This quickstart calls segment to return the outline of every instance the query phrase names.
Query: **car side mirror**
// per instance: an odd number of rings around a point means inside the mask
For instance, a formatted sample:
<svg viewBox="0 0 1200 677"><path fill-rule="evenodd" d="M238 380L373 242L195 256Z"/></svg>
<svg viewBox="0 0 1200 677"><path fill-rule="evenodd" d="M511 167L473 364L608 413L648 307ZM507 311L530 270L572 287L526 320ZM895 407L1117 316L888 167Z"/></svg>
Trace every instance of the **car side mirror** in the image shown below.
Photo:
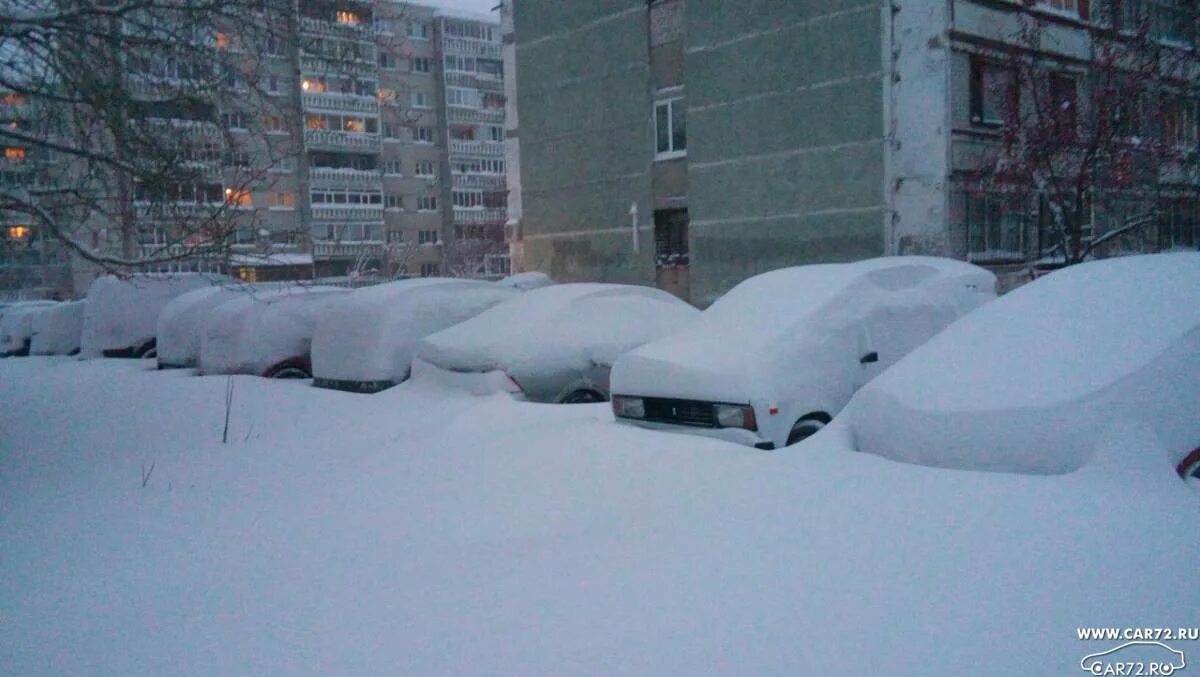
<svg viewBox="0 0 1200 677"><path fill-rule="evenodd" d="M860 358L860 363L863 364L876 363L880 360L877 352L870 352Z"/></svg>

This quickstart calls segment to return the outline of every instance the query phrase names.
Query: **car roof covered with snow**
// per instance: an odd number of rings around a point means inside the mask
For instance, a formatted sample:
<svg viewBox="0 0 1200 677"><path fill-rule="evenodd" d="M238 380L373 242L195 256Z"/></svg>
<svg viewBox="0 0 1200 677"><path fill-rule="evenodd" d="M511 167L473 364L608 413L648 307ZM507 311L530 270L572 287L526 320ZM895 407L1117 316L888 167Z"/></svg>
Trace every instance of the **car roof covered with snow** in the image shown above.
<svg viewBox="0 0 1200 677"><path fill-rule="evenodd" d="M530 290L548 286L555 284L554 280L544 273L535 271L514 274L497 281L498 285L510 287L520 290Z"/></svg>
<svg viewBox="0 0 1200 677"><path fill-rule="evenodd" d="M466 320L502 302L519 295L518 291L489 282L447 278L420 278L393 282L359 289L328 312L319 322L314 336L312 353L314 377L321 380L352 382L362 381L398 383L408 377L415 346L422 338Z"/></svg>
<svg viewBox="0 0 1200 677"><path fill-rule="evenodd" d="M96 357L106 352L120 352L139 349L155 338L159 313L173 299L189 291L203 287L230 283L232 279L223 275L188 273L140 274L125 277L107 275L96 279L89 288L84 317L81 353L86 357Z"/></svg>
<svg viewBox="0 0 1200 677"><path fill-rule="evenodd" d="M243 294L224 302L208 313L203 326L198 370L204 374L243 374L264 375L268 369L288 360L306 357L309 353L316 324L325 311L351 294L350 290L338 287L302 286L297 285L263 293Z"/></svg>
<svg viewBox="0 0 1200 677"><path fill-rule="evenodd" d="M687 329L631 351L621 359L613 377L614 392L625 394L656 394L701 400L720 393L744 402L753 392L776 391L797 374L779 373L779 355L805 351L812 356L851 352L847 343L857 341L864 319L887 308L926 309L930 325L944 325L995 296L995 276L982 268L956 260L933 257L907 256L870 259L851 263L817 264L785 268L757 275L734 287L701 314L700 320ZM891 337L880 331L874 340L887 342Z"/></svg>
<svg viewBox="0 0 1200 677"><path fill-rule="evenodd" d="M179 296L168 303L159 314L156 331L157 341L157 359L160 367L193 367L198 363L201 340L204 323L210 312L222 304L240 296L253 296L274 290L274 286L235 283L227 285L215 285L193 290Z"/></svg>
<svg viewBox="0 0 1200 677"><path fill-rule="evenodd" d="M1174 253L1116 258L1086 263L1056 271L1013 291L956 323L865 386L851 402L851 419L858 449L903 461L944 467L1038 473L1067 473L1085 464L1105 427L1135 420L1149 424L1166 448L1174 450L1173 466L1200 441L1200 253Z"/></svg>
<svg viewBox="0 0 1200 677"><path fill-rule="evenodd" d="M19 351L23 349L25 341L31 337L33 315L40 310L57 305L55 301L28 301L15 303L0 310L0 355Z"/></svg>
<svg viewBox="0 0 1200 677"><path fill-rule="evenodd" d="M467 321L427 337L418 348L417 356L439 367L455 371L482 371L501 370L515 375L554 369L584 369L590 364L609 365L620 355L637 346L678 330L697 318L701 312L666 292L652 287L618 284L576 283L555 285L529 291Z"/></svg>
<svg viewBox="0 0 1200 677"><path fill-rule="evenodd" d="M36 309L31 315L31 355L67 355L78 351L80 347L85 301L72 301Z"/></svg>

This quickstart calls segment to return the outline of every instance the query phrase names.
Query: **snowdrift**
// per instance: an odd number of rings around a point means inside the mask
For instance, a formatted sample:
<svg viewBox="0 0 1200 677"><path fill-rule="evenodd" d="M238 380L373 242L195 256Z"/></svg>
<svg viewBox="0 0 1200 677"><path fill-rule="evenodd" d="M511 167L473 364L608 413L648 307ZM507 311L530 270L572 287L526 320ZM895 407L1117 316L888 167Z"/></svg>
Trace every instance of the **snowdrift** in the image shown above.
<svg viewBox="0 0 1200 677"><path fill-rule="evenodd" d="M327 309L350 294L350 290L333 287L304 287L296 286L262 294L243 294L220 305L209 313L203 328L199 359L199 371L203 374L245 374L271 376L274 369L285 363L291 363L307 372L313 333L318 320Z"/></svg>
<svg viewBox="0 0 1200 677"><path fill-rule="evenodd" d="M88 292L82 335L81 352L84 357L120 357L140 356L153 348L159 313L173 299L189 291L204 287L232 282L231 278L221 275L181 273L177 274L143 274L125 278L104 275L93 282Z"/></svg>
<svg viewBox="0 0 1200 677"><path fill-rule="evenodd" d="M603 383L594 384L607 394L607 371L618 357L633 348L684 328L697 319L701 312L666 292L643 286L611 284L562 284L529 291L458 325L429 336L417 348L417 357L440 368L462 372L504 371L517 380L534 399L552 400L584 373L599 367Z"/></svg>
<svg viewBox="0 0 1200 677"><path fill-rule="evenodd" d="M550 286L556 283L549 276L540 272L533 271L511 275L500 280L496 284L524 291Z"/></svg>
<svg viewBox="0 0 1200 677"><path fill-rule="evenodd" d="M74 301L38 309L31 314L32 326L31 355L70 355L79 351L86 302L82 301Z"/></svg>
<svg viewBox="0 0 1200 677"><path fill-rule="evenodd" d="M1105 427L1115 420L1140 422L1154 431L1175 465L1200 442L1200 286L1200 253L1179 253L1109 259L1062 269L1016 290L964 318L877 378L858 393L849 408L857 449L900 461L940 467L1039 474L1068 473L1086 464Z"/></svg>
<svg viewBox="0 0 1200 677"><path fill-rule="evenodd" d="M313 374L319 386L365 391L380 390L408 378L416 342L431 334L464 321L506 300L519 295L516 290L487 282L441 278L423 278L393 282L357 290L329 310L318 323L313 337L312 350Z"/></svg>

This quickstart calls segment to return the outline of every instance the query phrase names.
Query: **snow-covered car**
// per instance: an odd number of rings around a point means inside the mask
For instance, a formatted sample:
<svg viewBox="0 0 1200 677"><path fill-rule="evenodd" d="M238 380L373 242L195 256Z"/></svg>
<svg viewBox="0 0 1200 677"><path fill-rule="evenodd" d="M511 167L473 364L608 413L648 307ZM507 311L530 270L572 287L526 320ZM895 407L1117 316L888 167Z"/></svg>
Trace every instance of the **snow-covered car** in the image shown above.
<svg viewBox="0 0 1200 677"><path fill-rule="evenodd" d="M544 273L533 271L514 274L497 281L497 284L524 291L536 289L556 284L549 276Z"/></svg>
<svg viewBox="0 0 1200 677"><path fill-rule="evenodd" d="M265 293L242 294L218 306L208 314L203 326L199 358L199 373L204 374L248 374L274 378L307 379L312 373L310 353L314 329L323 314L350 295L350 290L336 287L313 287L293 286Z"/></svg>
<svg viewBox="0 0 1200 677"><path fill-rule="evenodd" d="M378 392L406 380L410 373L413 353L419 341L429 335L469 319L498 304L523 293L491 282L443 278L417 278L358 289L322 317L314 334L312 350L314 386L364 393Z"/></svg>
<svg viewBox="0 0 1200 677"><path fill-rule="evenodd" d="M469 320L427 337L417 347L414 372L433 374L436 369L441 377L475 389L491 390L497 387L533 401L560 403L604 402L609 398L609 372L616 358L632 349L686 327L700 315L699 311L668 293L655 288L616 284L561 284L528 291Z"/></svg>
<svg viewBox="0 0 1200 677"><path fill-rule="evenodd" d="M159 369L189 368L197 366L199 359L202 333L206 319L212 311L225 302L244 296L253 296L275 288L237 283L229 285L209 286L187 292L169 302L159 314L156 330L157 365Z"/></svg>
<svg viewBox="0 0 1200 677"><path fill-rule="evenodd" d="M29 355L32 332L32 320L34 313L42 309L56 305L54 301L28 301L9 305L0 311L0 357Z"/></svg>
<svg viewBox="0 0 1200 677"><path fill-rule="evenodd" d="M40 308L31 314L32 330L30 349L31 355L73 355L79 352L85 306L85 301L73 301Z"/></svg>
<svg viewBox="0 0 1200 677"><path fill-rule="evenodd" d="M612 369L612 407L617 420L650 428L702 434L770 450L807 438L831 421L863 384L966 313L995 298L995 275L981 268L961 261L931 257L888 257L841 264L819 264L780 269L747 279L715 302L689 329L643 346L620 357Z"/></svg>
<svg viewBox="0 0 1200 677"><path fill-rule="evenodd" d="M847 412L857 449L896 460L939 467L1038 474L1070 473L1086 464L1110 427L1140 426L1154 431L1173 468L1197 445L1200 433L1200 253L1171 253L1094 261L1057 270L1015 290L966 317L892 367L857 394Z"/></svg>
<svg viewBox="0 0 1200 677"><path fill-rule="evenodd" d="M188 273L171 274L140 274L127 277L103 276L96 279L89 288L84 315L81 346L81 354L85 357L149 357L154 355L156 343L156 331L159 313L173 299L189 291L207 286L227 284L233 280L223 275Z"/></svg>

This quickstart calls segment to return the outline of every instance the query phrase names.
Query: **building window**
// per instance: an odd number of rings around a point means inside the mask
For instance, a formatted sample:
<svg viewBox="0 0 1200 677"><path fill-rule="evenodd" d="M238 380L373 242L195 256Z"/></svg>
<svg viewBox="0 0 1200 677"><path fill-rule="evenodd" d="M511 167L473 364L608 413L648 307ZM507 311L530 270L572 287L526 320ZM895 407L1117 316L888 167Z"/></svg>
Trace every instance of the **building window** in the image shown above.
<svg viewBox="0 0 1200 677"><path fill-rule="evenodd" d="M410 21L407 25L407 37L414 39L425 40L429 40L429 26L427 23L416 21Z"/></svg>
<svg viewBox="0 0 1200 677"><path fill-rule="evenodd" d="M1054 125L1061 136L1073 137L1076 131L1078 100L1078 91L1076 78L1071 75L1060 73L1054 73L1050 75L1049 88L1049 103Z"/></svg>
<svg viewBox="0 0 1200 677"><path fill-rule="evenodd" d="M398 210L403 209L403 196L395 195L387 195L385 198L386 209Z"/></svg>
<svg viewBox="0 0 1200 677"><path fill-rule="evenodd" d="M269 194L268 198L269 208L279 210L290 210L295 208L295 193L287 191L274 191Z"/></svg>
<svg viewBox="0 0 1200 677"><path fill-rule="evenodd" d="M670 159L686 155L686 110L682 98L655 102L656 159Z"/></svg>
<svg viewBox="0 0 1200 677"><path fill-rule="evenodd" d="M435 176L433 160L420 160L415 163L415 174L419 177L427 178Z"/></svg>
<svg viewBox="0 0 1200 677"><path fill-rule="evenodd" d="M287 134L282 117L276 116L264 116L264 127L267 133L283 134Z"/></svg>
<svg viewBox="0 0 1200 677"><path fill-rule="evenodd" d="M1200 247L1200 219L1198 215L1200 205L1195 198L1168 199L1159 205L1159 228L1160 248L1165 249L1183 248L1194 249Z"/></svg>
<svg viewBox="0 0 1200 677"><path fill-rule="evenodd" d="M348 11L336 11L336 22L339 24L356 26L362 24L359 16L352 12Z"/></svg>
<svg viewBox="0 0 1200 677"><path fill-rule="evenodd" d="M413 141L419 143L433 143L433 133L432 128L426 127L413 127Z"/></svg>
<svg viewBox="0 0 1200 677"><path fill-rule="evenodd" d="M252 207L253 203L251 191L245 190L239 190L228 188L224 191L226 204L232 207L241 208L247 208Z"/></svg>
<svg viewBox="0 0 1200 677"><path fill-rule="evenodd" d="M1077 0L1038 0L1038 6L1058 12L1078 16L1078 5Z"/></svg>
<svg viewBox="0 0 1200 677"><path fill-rule="evenodd" d="M7 232L8 237L10 240L21 241L25 241L29 239L32 231L30 227L26 225L14 225L8 227Z"/></svg>
<svg viewBox="0 0 1200 677"><path fill-rule="evenodd" d="M481 101L479 92L468 89L451 87L447 89L447 104L453 106L463 107L479 109Z"/></svg>
<svg viewBox="0 0 1200 677"><path fill-rule="evenodd" d="M414 57L410 59L410 71L417 73L430 73L432 70L432 60L427 57Z"/></svg>
<svg viewBox="0 0 1200 677"><path fill-rule="evenodd" d="M1186 0L1109 0L1106 6L1114 28L1128 32L1135 32L1145 27L1154 38L1168 42L1191 45L1196 35L1192 23L1191 3Z"/></svg>
<svg viewBox="0 0 1200 677"><path fill-rule="evenodd" d="M423 263L420 268L420 273L422 277L432 277L437 275L439 270L438 264L428 263Z"/></svg>
<svg viewBox="0 0 1200 677"><path fill-rule="evenodd" d="M995 63L979 60L972 60L971 67L970 90L971 120L975 124L998 125L1003 123L1006 113L1015 112L1017 104L1017 91L1015 74L1012 69Z"/></svg>
<svg viewBox="0 0 1200 677"><path fill-rule="evenodd" d="M419 196L417 199L417 211L430 212L437 210L437 198L434 196Z"/></svg>
<svg viewBox="0 0 1200 677"><path fill-rule="evenodd" d="M1194 148L1197 144L1197 102L1180 99L1170 100L1165 104L1164 119L1164 141L1180 148Z"/></svg>
<svg viewBox="0 0 1200 677"><path fill-rule="evenodd" d="M475 208L483 206L483 195L482 191L453 191L452 195L454 208Z"/></svg>
<svg viewBox="0 0 1200 677"><path fill-rule="evenodd" d="M13 161L21 161L26 159L27 155L27 149L20 147L5 147L4 154L5 159Z"/></svg>
<svg viewBox="0 0 1200 677"><path fill-rule="evenodd" d="M503 127L499 126L487 126L487 139L494 142L504 142L505 138L505 131Z"/></svg>
<svg viewBox="0 0 1200 677"><path fill-rule="evenodd" d="M384 173L388 175L402 175L402 164L401 160L392 160L384 162Z"/></svg>
<svg viewBox="0 0 1200 677"><path fill-rule="evenodd" d="M435 244L439 241L438 230L420 230L418 233L418 244L424 245L425 244Z"/></svg>
<svg viewBox="0 0 1200 677"><path fill-rule="evenodd" d="M965 195L965 219L968 242L968 260L979 262L1024 261L1024 236L1026 216L1020 206L1005 196L997 194L974 193Z"/></svg>
<svg viewBox="0 0 1200 677"><path fill-rule="evenodd" d="M395 55L392 54L386 51L379 51L378 58L379 67L383 69L395 69L397 63Z"/></svg>
<svg viewBox="0 0 1200 677"><path fill-rule="evenodd" d="M410 101L412 108L429 108L430 106L428 93L424 91L416 90L411 92Z"/></svg>
<svg viewBox="0 0 1200 677"><path fill-rule="evenodd" d="M244 114L240 112L224 113L220 116L222 128L233 130L243 130L247 129L246 119Z"/></svg>
<svg viewBox="0 0 1200 677"><path fill-rule="evenodd" d="M674 209L672 210L656 210L654 214L655 228L655 254L656 268L671 268L689 265L688 217L687 209Z"/></svg>

